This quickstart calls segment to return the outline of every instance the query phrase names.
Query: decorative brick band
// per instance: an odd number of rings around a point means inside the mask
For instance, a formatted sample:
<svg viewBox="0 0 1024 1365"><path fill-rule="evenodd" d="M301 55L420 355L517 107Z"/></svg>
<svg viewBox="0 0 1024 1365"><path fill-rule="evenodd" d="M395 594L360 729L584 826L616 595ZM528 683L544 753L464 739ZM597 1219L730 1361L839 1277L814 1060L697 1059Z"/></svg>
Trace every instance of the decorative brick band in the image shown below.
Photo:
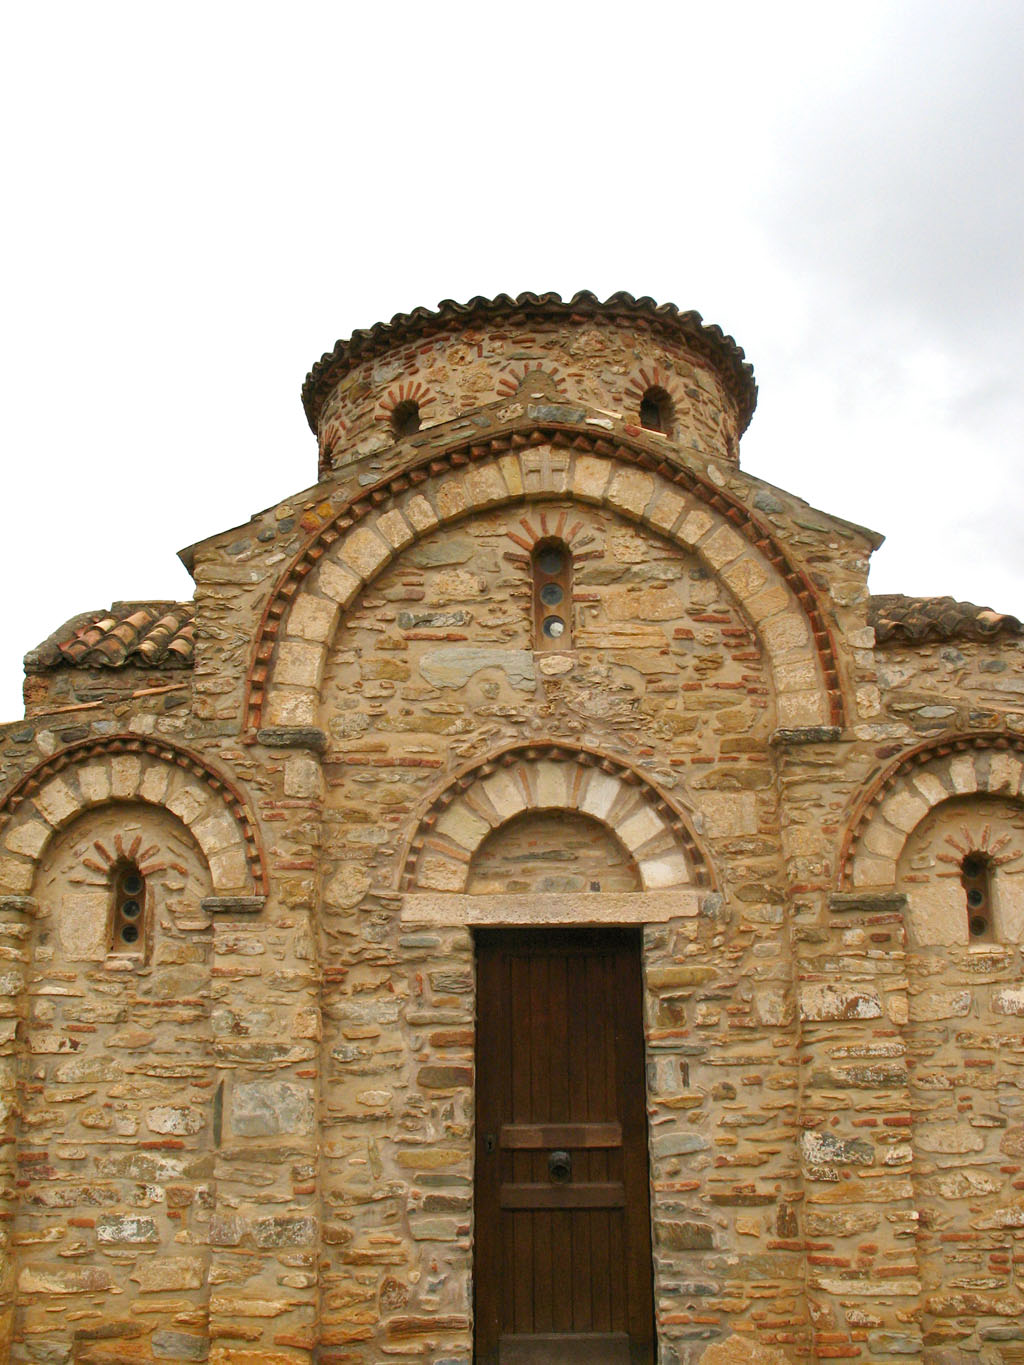
<svg viewBox="0 0 1024 1365"><path fill-rule="evenodd" d="M839 884L888 886L894 881L897 858L871 831L878 821L891 830L897 842L903 841L933 807L948 799L975 794L1021 797L1024 780L1024 738L1002 732L954 735L926 741L903 754L880 773L857 805L844 840L839 862ZM925 766L940 767L940 772L917 776Z"/></svg>
<svg viewBox="0 0 1024 1365"><path fill-rule="evenodd" d="M843 725L843 704L834 642L809 577L791 564L772 532L742 502L689 469L677 467L642 447L569 426L544 425L520 431L511 428L483 442L458 443L442 453L432 453L360 494L319 528L291 563L268 602L256 634L246 682L245 725L255 730L263 724L265 700L276 646L286 618L307 576L321 563L330 547L351 531L367 542L343 572L347 583L332 591L335 607L354 596L399 550L430 528L505 503L576 496L595 503L610 497L616 482L612 462L645 471L670 486L662 497L623 496L609 506L673 541L673 527L684 508L673 488L684 490L724 521L717 531L705 529L708 544L696 548L699 555L718 558L726 581L745 540L783 581L805 617L811 640L807 660L816 660L824 686L824 706L815 704L818 715L795 714L781 719L793 729L809 724ZM402 516L395 503L430 479L466 471L471 496L463 490L442 516L424 500L422 521ZM522 471L507 467L521 453L544 445L569 454L574 477L553 477L547 486L523 478ZM591 476L603 461L610 469L603 481ZM662 504L671 503L677 515L670 517ZM743 597L739 576L731 587ZM311 716L288 723L314 723ZM278 724L281 717L267 716L268 724ZM318 677L323 662L311 669ZM577 477L581 460L586 469ZM648 513L648 501L658 502Z"/></svg>
<svg viewBox="0 0 1024 1365"><path fill-rule="evenodd" d="M674 886L713 887L710 868L687 819L656 785L628 765L603 753L552 742L514 745L461 769L431 801L407 847L400 880L400 890L462 891L473 855L489 834L515 816L530 810L576 810L607 825L635 859L645 891L664 890Z"/></svg>
<svg viewBox="0 0 1024 1365"><path fill-rule="evenodd" d="M266 895L267 885L265 859L254 820L241 792L201 757L172 743L127 734L79 741L62 749L26 774L0 798L0 826L5 854L16 855L2 860L6 877L30 881L34 862L50 833L86 809L111 800L142 800L169 809L185 821L207 856L216 885L218 868L229 885L238 877L250 879L256 894ZM174 795L167 797L168 779L148 783L142 765L147 759L154 766L178 770L196 782L224 808L223 815L203 813L202 800L176 812ZM74 792L59 776L67 770L90 772L90 792ZM137 759L133 772L113 771L118 759ZM19 823L19 816L33 809L33 820ZM95 772L97 759L105 771Z"/></svg>

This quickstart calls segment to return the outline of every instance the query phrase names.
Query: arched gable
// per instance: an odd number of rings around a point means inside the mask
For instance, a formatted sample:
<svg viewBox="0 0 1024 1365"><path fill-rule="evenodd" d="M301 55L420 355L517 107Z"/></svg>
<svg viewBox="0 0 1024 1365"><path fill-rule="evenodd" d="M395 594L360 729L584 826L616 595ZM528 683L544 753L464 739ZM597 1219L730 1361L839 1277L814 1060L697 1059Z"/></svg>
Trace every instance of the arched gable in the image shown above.
<svg viewBox="0 0 1024 1365"><path fill-rule="evenodd" d="M762 639L774 680L779 723L784 728L841 723L842 704L832 643L809 581L789 564L773 536L742 504L688 471L658 464L643 452L588 436L539 432L450 453L394 478L362 496L318 532L289 569L267 607L257 638L248 682L246 713L248 725L314 725L327 651L341 613L388 563L416 540L439 527L501 504L565 497L609 508L698 556L729 587Z"/></svg>
<svg viewBox="0 0 1024 1365"><path fill-rule="evenodd" d="M488 835L523 813L546 810L577 811L605 824L635 861L644 891L669 890L676 887L708 887L711 883L710 870L687 819L656 787L631 768L600 753L550 743L512 746L459 772L430 802L409 842L401 875L401 890L464 891L471 860Z"/></svg>
<svg viewBox="0 0 1024 1365"><path fill-rule="evenodd" d="M85 811L107 803L141 802L168 809L187 826L207 861L216 895L245 893L265 894L267 881L263 854L254 823L241 794L201 758L173 744L127 735L86 740L66 747L28 773L0 799L0 891L18 895L29 892L39 858L53 835Z"/></svg>
<svg viewBox="0 0 1024 1365"><path fill-rule="evenodd" d="M858 806L847 836L840 864L840 878L855 887L892 887L895 882L898 861L909 836L936 804L973 794L1020 797L1024 775L1024 740L1004 734L983 735L956 735L922 744L892 763L875 781Z"/></svg>

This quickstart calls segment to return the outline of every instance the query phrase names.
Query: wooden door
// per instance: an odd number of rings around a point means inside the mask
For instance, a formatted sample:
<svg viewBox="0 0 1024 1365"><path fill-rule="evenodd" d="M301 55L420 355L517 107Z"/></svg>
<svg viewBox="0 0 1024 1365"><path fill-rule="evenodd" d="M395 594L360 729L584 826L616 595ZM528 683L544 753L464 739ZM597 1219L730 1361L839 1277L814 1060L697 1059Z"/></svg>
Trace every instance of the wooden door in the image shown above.
<svg viewBox="0 0 1024 1365"><path fill-rule="evenodd" d="M475 1257L476 1362L485 1365L646 1365L655 1361L639 930L481 931L478 936Z"/></svg>

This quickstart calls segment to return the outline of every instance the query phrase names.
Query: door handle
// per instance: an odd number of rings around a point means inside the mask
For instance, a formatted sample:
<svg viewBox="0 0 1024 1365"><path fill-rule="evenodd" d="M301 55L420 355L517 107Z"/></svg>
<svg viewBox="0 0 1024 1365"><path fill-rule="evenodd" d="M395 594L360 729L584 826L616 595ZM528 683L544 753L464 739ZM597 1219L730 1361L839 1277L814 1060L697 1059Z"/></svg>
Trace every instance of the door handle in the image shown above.
<svg viewBox="0 0 1024 1365"><path fill-rule="evenodd" d="M566 1150L558 1149L550 1153L548 1159L548 1169L551 1180L556 1183L566 1183L571 1180L572 1168L571 1154Z"/></svg>

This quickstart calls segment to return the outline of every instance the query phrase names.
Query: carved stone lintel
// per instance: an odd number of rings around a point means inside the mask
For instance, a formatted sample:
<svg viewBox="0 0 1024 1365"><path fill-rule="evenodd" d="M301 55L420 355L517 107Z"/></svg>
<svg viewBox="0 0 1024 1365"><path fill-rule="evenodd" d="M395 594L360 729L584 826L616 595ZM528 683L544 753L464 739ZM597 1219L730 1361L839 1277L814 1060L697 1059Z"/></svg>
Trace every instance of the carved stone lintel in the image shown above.
<svg viewBox="0 0 1024 1365"><path fill-rule="evenodd" d="M34 897L19 895L8 894L0 896L0 914L15 914L33 918L38 912L38 902Z"/></svg>
<svg viewBox="0 0 1024 1365"><path fill-rule="evenodd" d="M834 892L829 895L829 908L834 911L848 911L874 913L889 913L901 911L907 906L907 894L894 890L881 891L853 890L842 892Z"/></svg>
<svg viewBox="0 0 1024 1365"><path fill-rule="evenodd" d="M320 753L327 747L327 734L319 728L306 726L276 726L260 728L257 732L257 741L268 748L293 748L310 749Z"/></svg>
<svg viewBox="0 0 1024 1365"><path fill-rule="evenodd" d="M837 726L803 726L777 729L770 735L770 744L774 746L817 743L835 743L841 738L842 730Z"/></svg>
<svg viewBox="0 0 1024 1365"><path fill-rule="evenodd" d="M266 902L266 896L213 896L202 899L201 908L206 912L212 914L257 914L261 912Z"/></svg>

